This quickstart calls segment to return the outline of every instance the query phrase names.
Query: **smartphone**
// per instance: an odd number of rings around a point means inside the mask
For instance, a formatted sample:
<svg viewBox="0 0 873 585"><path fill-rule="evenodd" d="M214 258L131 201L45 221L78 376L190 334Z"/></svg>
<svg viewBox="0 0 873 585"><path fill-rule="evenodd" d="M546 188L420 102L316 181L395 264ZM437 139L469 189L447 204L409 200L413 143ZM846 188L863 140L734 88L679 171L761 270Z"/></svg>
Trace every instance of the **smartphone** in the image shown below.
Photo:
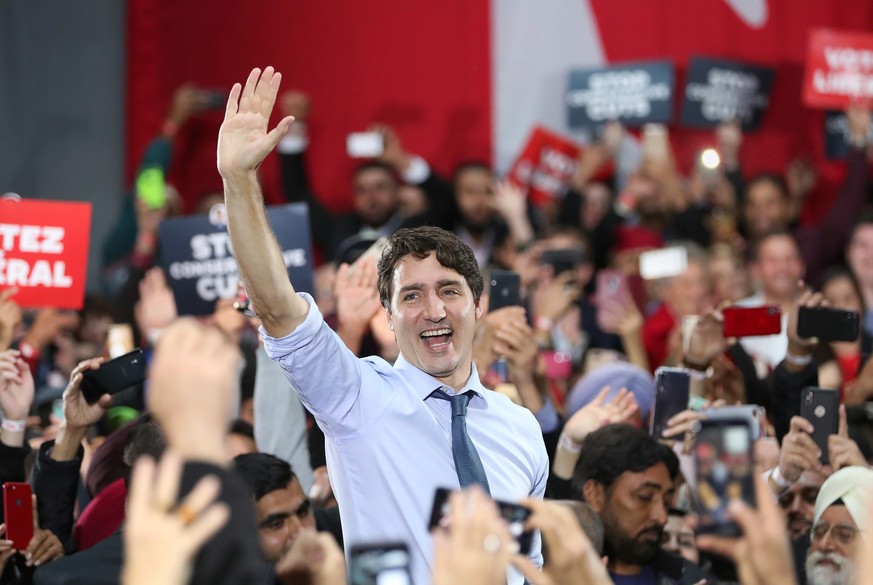
<svg viewBox="0 0 873 585"><path fill-rule="evenodd" d="M519 273L511 271L495 270L491 272L489 280L489 311L493 311L510 306L518 306L521 304L520 291L521 286Z"/></svg>
<svg viewBox="0 0 873 585"><path fill-rule="evenodd" d="M694 330L701 319L701 315L687 315L682 318L681 330L683 353L689 353L691 338Z"/></svg>
<svg viewBox="0 0 873 585"><path fill-rule="evenodd" d="M96 370L88 370L84 372L81 384L82 393L88 403L94 403L104 394L115 394L129 387L142 383L146 377L146 362L142 348L137 348L131 352L105 362Z"/></svg>
<svg viewBox="0 0 873 585"><path fill-rule="evenodd" d="M347 152L350 157L357 158L374 158L382 155L384 150L383 135L377 132L360 132L358 133L352 133L347 136Z"/></svg>
<svg viewBox="0 0 873 585"><path fill-rule="evenodd" d="M605 269L598 272L596 279L596 290L595 295L597 308L596 317L596 321L597 325L602 331L609 327L604 323L602 313L603 308L612 304L619 303L624 299L632 299L626 274L616 270Z"/></svg>
<svg viewBox="0 0 873 585"><path fill-rule="evenodd" d="M110 326L107 336L107 351L110 358L115 358L135 350L134 337L132 328L130 324L123 323L121 324L114 324Z"/></svg>
<svg viewBox="0 0 873 585"><path fill-rule="evenodd" d="M662 249L647 251L640 254L639 260L640 266L640 274L643 279L650 280L673 277L684 273L687 269L688 262L687 255L687 251L684 247L676 246Z"/></svg>
<svg viewBox="0 0 873 585"><path fill-rule="evenodd" d="M167 202L165 178L163 168L156 166L144 168L138 175L135 182L135 191L138 198L145 203L148 208L155 210L163 208Z"/></svg>
<svg viewBox="0 0 873 585"><path fill-rule="evenodd" d="M544 250L540 257L541 264L548 265L552 267L555 276L575 269L586 262L586 258L583 250L579 248L565 248L567 249Z"/></svg>
<svg viewBox="0 0 873 585"><path fill-rule="evenodd" d="M812 434L812 438L821 451L821 462L825 465L829 464L828 439L830 435L838 433L839 415L839 390L814 387L806 387L802 393L800 415L812 423L814 430Z"/></svg>
<svg viewBox="0 0 873 585"><path fill-rule="evenodd" d="M29 483L7 482L3 484L3 495L4 515L6 527L5 539L13 541L12 547L22 551L26 550L33 536L33 524L32 491Z"/></svg>
<svg viewBox="0 0 873 585"><path fill-rule="evenodd" d="M841 341L856 341L860 331L860 314L855 311L834 308L820 307L813 308L801 307L798 314L798 336L806 338L815 337L824 342Z"/></svg>
<svg viewBox="0 0 873 585"><path fill-rule="evenodd" d="M524 526L531 514L530 510L520 505L495 500L499 513L507 523L510 534L516 541L519 547L519 554L526 556L530 553L533 537L533 531L525 531ZM436 491L428 529L432 530L438 527L447 527L451 511L448 500L451 490L439 487Z"/></svg>
<svg viewBox="0 0 873 585"><path fill-rule="evenodd" d="M782 312L781 307L772 305L753 307L740 307L734 306L723 309L722 313L724 318L723 325L724 337L739 337L762 336L779 334L782 329Z"/></svg>
<svg viewBox="0 0 873 585"><path fill-rule="evenodd" d="M704 419L695 423L696 439L694 450L695 482L694 495L698 510L699 523L697 531L701 533L713 533L728 536L740 536L741 530L728 514L728 503L734 499L742 499L751 506L755 506L753 441L747 421L735 419Z"/></svg>
<svg viewBox="0 0 873 585"><path fill-rule="evenodd" d="M349 584L354 585L412 585L409 548L405 543L397 542L386 542L377 544L357 545L352 547L350 552L349 573Z"/></svg>
<svg viewBox="0 0 873 585"><path fill-rule="evenodd" d="M656 438L661 438L663 433L668 427L667 423L669 419L688 408L690 392L690 384L691 374L689 370L680 368L660 367L655 371L655 390L650 427L650 435Z"/></svg>
<svg viewBox="0 0 873 585"><path fill-rule="evenodd" d="M725 406L716 408L706 408L701 411L709 420L736 420L745 421L749 425L751 441L757 441L763 434L763 430L766 423L766 410L762 406L748 404L742 405Z"/></svg>

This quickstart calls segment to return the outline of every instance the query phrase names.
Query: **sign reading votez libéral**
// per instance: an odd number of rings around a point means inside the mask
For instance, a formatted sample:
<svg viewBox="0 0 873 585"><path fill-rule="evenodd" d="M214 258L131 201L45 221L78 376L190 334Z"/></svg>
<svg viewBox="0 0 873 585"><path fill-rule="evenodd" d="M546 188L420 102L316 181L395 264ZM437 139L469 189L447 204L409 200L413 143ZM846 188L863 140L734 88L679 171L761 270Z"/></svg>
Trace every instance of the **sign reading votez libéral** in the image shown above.
<svg viewBox="0 0 873 585"><path fill-rule="evenodd" d="M568 139L539 126L534 128L523 150L510 169L508 176L514 182L528 190L528 197L536 206L563 196L576 169L580 152L580 147Z"/></svg>
<svg viewBox="0 0 873 585"><path fill-rule="evenodd" d="M603 68L570 71L568 90L566 95L569 127L576 128L596 126L615 119L632 128L651 122L669 123L672 118L672 99L675 82L674 67L668 60L619 65Z"/></svg>
<svg viewBox="0 0 873 585"><path fill-rule="evenodd" d="M769 103L774 74L774 69L737 62L698 57L692 57L690 65L681 110L681 122L685 125L695 127L714 127L721 123L737 120L745 130L757 130Z"/></svg>
<svg viewBox="0 0 873 585"><path fill-rule="evenodd" d="M14 301L24 308L49 307L65 309L79 309L83 306L89 246L91 219L91 204L84 202L69 202L38 200L0 199L0 290L17 287L19 292L14 296Z"/></svg>
<svg viewBox="0 0 873 585"><path fill-rule="evenodd" d="M218 204L207 215L167 219L160 224L160 261L174 294L179 314L204 315L213 313L216 300L236 297L239 276L237 264L233 256L225 221L226 215L223 204ZM303 203L267 207L267 218L277 238L289 276L296 291L314 293L311 241L307 205Z"/></svg>
<svg viewBox="0 0 873 585"><path fill-rule="evenodd" d="M852 101L873 99L873 33L843 32L822 29L812 31L809 42L803 92L803 98L806 105L817 108L834 109L845 109Z"/></svg>

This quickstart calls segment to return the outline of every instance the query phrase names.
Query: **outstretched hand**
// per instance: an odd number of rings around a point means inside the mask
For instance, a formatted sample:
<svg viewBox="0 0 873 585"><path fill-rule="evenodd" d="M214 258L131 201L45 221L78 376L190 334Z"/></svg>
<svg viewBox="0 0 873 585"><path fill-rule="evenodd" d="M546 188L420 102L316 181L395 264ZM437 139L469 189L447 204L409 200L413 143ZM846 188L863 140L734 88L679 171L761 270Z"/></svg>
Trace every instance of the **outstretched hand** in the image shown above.
<svg viewBox="0 0 873 585"><path fill-rule="evenodd" d="M292 115L283 118L272 131L268 131L269 120L277 95L282 75L274 71L273 67L268 67L262 72L258 67L252 70L243 88L239 83L233 85L229 96L224 121L219 132L218 149L218 170L224 179L249 173L256 170L285 134L294 119Z"/></svg>

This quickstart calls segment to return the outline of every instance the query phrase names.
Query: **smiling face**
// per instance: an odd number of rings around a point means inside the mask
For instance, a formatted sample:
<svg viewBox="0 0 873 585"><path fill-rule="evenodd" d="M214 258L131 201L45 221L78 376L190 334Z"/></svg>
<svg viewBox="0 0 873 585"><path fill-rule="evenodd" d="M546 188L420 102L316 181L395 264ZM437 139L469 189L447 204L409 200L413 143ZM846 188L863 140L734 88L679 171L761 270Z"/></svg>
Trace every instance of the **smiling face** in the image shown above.
<svg viewBox="0 0 873 585"><path fill-rule="evenodd" d="M389 326L395 333L400 352L409 363L453 388L460 389L471 375L472 345L476 322L482 313L481 303L475 301L469 285L461 274L440 264L433 252L421 260L409 254L399 259L394 268L388 314Z"/></svg>

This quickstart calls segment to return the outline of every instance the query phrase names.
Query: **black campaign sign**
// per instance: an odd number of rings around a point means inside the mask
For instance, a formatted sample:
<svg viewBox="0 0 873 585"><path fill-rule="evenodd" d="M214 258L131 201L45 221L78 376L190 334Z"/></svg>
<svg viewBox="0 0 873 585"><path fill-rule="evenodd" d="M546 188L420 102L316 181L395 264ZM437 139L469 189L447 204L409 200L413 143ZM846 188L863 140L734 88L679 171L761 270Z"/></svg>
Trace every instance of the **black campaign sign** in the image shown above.
<svg viewBox="0 0 873 585"><path fill-rule="evenodd" d="M721 123L737 120L745 130L757 130L769 104L774 74L774 69L744 63L699 57L693 57L691 61L681 109L681 121L683 125L708 128L716 126Z"/></svg>
<svg viewBox="0 0 873 585"><path fill-rule="evenodd" d="M616 120L631 128L654 122L669 123L672 118L672 99L675 82L674 66L668 61L656 61L593 69L571 71L566 99L568 110L568 123L570 127L577 128L597 126L611 120Z"/></svg>
<svg viewBox="0 0 873 585"><path fill-rule="evenodd" d="M238 268L232 253L229 236L223 221L225 215L222 209L213 208L209 215L167 219L160 224L160 262L166 273L168 282L173 291L177 306L180 315L205 315L213 313L216 300L236 297L239 276ZM313 269L307 204L302 203L267 207L267 218L276 236L290 279L297 291L313 293Z"/></svg>

